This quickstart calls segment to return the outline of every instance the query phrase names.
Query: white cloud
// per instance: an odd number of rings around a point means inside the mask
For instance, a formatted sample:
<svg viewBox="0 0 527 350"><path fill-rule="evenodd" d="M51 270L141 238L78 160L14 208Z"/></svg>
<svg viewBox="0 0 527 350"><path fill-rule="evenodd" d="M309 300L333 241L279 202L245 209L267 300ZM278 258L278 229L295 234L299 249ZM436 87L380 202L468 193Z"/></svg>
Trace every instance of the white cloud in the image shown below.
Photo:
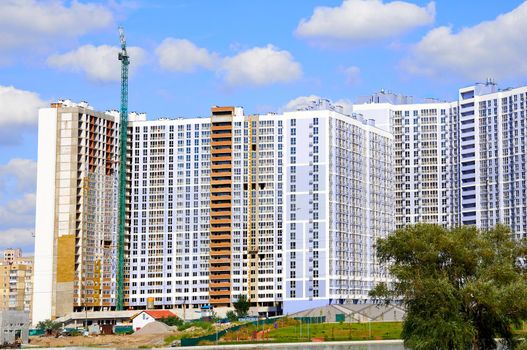
<svg viewBox="0 0 527 350"><path fill-rule="evenodd" d="M17 226L25 226L34 224L35 212L35 193L26 193L21 197L8 201L5 205L0 207L0 228L3 228Z"/></svg>
<svg viewBox="0 0 527 350"><path fill-rule="evenodd" d="M69 5L59 0L38 1L34 0L5 0L0 2L0 48L7 49L15 48L44 47L49 44L55 44L59 38L74 38L99 29L111 26L114 21L112 12L105 6L98 4L82 3L74 0Z"/></svg>
<svg viewBox="0 0 527 350"><path fill-rule="evenodd" d="M35 193L27 193L21 197L7 202L4 206L0 206L0 248L14 247L18 247L22 248L26 251L33 251L33 238L31 233L34 229L35 211Z"/></svg>
<svg viewBox="0 0 527 350"><path fill-rule="evenodd" d="M293 99L287 102L280 110L284 112L302 110L307 108L312 107L320 100L325 98L315 95L311 95L307 96L300 96ZM329 100L332 105L337 106L341 106L343 109L343 113L347 114L351 114L353 110L353 106L352 102L347 99L338 99L340 100L333 101Z"/></svg>
<svg viewBox="0 0 527 350"><path fill-rule="evenodd" d="M166 38L156 49L156 54L161 68L168 71L181 72L192 72L199 68L209 69L216 72L219 77L229 86L239 86L246 85L260 86L294 81L302 76L301 66L288 51L279 49L270 44L264 47L254 47L243 51L233 56L222 57L215 53L211 53L207 49L199 47L187 39Z"/></svg>
<svg viewBox="0 0 527 350"><path fill-rule="evenodd" d="M18 192L34 192L36 187L36 180L37 162L33 160L27 159L13 158L6 164L0 165L0 192L7 192L7 184Z"/></svg>
<svg viewBox="0 0 527 350"><path fill-rule="evenodd" d="M198 68L213 69L218 59L218 55L210 52L204 48L200 48L190 41L186 39L182 39L166 38L156 49L156 53L158 57L160 67L166 70L177 72L193 72Z"/></svg>
<svg viewBox="0 0 527 350"><path fill-rule="evenodd" d="M26 251L33 251L33 238L30 232L34 229L35 215L35 202L36 162L32 160L15 158L10 160L8 163L0 165L0 197L1 201L0 210L0 249L10 247L18 247L22 248Z"/></svg>
<svg viewBox="0 0 527 350"><path fill-rule="evenodd" d="M279 110L286 111L292 111L301 110L313 105L317 101L321 99L321 97L316 95L310 95L308 96L300 96L293 99L287 102L285 106L284 106Z"/></svg>
<svg viewBox="0 0 527 350"><path fill-rule="evenodd" d="M224 58L219 72L227 84L232 86L245 85L267 85L277 83L282 83L294 81L302 76L302 72L300 64L294 60L293 56L287 51L278 49L272 45L268 45L264 47L255 47L231 57Z"/></svg>
<svg viewBox="0 0 527 350"><path fill-rule="evenodd" d="M33 228L11 228L4 230L0 231L0 251L9 248L22 248L24 253L32 253L34 250L34 245Z"/></svg>
<svg viewBox="0 0 527 350"><path fill-rule="evenodd" d="M0 128L5 128L14 125L32 125L37 122L38 108L46 105L45 101L41 99L37 93L24 90L19 90L12 86L0 86L0 106L3 106L0 109Z"/></svg>
<svg viewBox="0 0 527 350"><path fill-rule="evenodd" d="M344 73L346 81L346 83L353 86L359 84L361 80L360 73L360 68L356 66L351 66L343 68L342 69L342 73Z"/></svg>
<svg viewBox="0 0 527 350"><path fill-rule="evenodd" d="M38 114L38 109L47 105L47 102L40 98L38 94L30 91L22 90L16 88L12 86L0 86L0 145L5 144L12 144L17 143L21 140L23 131L34 128L36 126Z"/></svg>
<svg viewBox="0 0 527 350"><path fill-rule="evenodd" d="M89 45L84 45L72 51L61 54L56 54L49 57L47 62L51 67L77 72L84 72L90 80L104 82L119 81L121 72L118 56L120 48L106 45L97 46ZM131 74L146 60L146 53L142 48L136 47L127 48L131 62L129 68Z"/></svg>
<svg viewBox="0 0 527 350"><path fill-rule="evenodd" d="M442 76L446 73L458 74L466 78L474 79L519 77L527 75L527 42L524 37L527 30L527 2L525 2L511 12L498 16L495 20L483 22L475 26L466 28L456 33L449 27L439 27L432 30L418 43L414 46L410 55L402 63L403 68L412 73L430 76Z"/></svg>
<svg viewBox="0 0 527 350"><path fill-rule="evenodd" d="M363 41L396 37L417 27L432 24L435 18L435 3L431 2L424 7L402 1L396 1L385 3L380 0L345 0L339 7L316 7L310 19L302 19L296 30L296 34L301 37L317 39L327 39L341 41Z"/></svg>

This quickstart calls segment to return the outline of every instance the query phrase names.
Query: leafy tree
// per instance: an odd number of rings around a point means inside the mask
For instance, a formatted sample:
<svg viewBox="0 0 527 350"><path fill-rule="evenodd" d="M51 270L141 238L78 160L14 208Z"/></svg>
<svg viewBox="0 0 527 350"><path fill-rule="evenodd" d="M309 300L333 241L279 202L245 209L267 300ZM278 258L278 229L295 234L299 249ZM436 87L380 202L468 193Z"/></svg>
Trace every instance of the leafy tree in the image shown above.
<svg viewBox="0 0 527 350"><path fill-rule="evenodd" d="M237 301L233 303L233 305L236 311L236 313L239 317L243 317L247 316L250 307L250 303L246 295L239 295Z"/></svg>
<svg viewBox="0 0 527 350"><path fill-rule="evenodd" d="M521 263L527 252L526 242L513 240L510 231L503 225L483 232L471 226L463 226L449 230L432 224L420 224L399 229L392 235L377 242L377 256L395 280L389 284L380 284L370 293L372 297L382 299L386 302L401 299L406 308L406 315L401 336L409 349L497 349L495 338L502 338L510 350L516 348L518 343L512 331L513 326L518 327L527 316L527 296L526 272Z"/></svg>
<svg viewBox="0 0 527 350"><path fill-rule="evenodd" d="M37 324L37 328L44 331L47 335L56 334L62 329L61 324L52 320L51 321L50 319L41 321Z"/></svg>
<svg viewBox="0 0 527 350"><path fill-rule="evenodd" d="M159 320L159 321L164 323L169 326L177 326L177 327L181 326L184 322L182 319L176 316L172 316L164 318L163 318Z"/></svg>
<svg viewBox="0 0 527 350"><path fill-rule="evenodd" d="M238 319L237 313L232 310L229 310L226 314L227 319L231 322L236 322Z"/></svg>

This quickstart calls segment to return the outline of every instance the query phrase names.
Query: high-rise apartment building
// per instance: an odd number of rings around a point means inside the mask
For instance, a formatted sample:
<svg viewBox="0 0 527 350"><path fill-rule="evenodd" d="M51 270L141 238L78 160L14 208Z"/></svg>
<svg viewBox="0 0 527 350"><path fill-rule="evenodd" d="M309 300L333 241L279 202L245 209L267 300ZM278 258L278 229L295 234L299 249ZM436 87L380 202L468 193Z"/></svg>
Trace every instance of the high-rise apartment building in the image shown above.
<svg viewBox="0 0 527 350"><path fill-rule="evenodd" d="M214 107L210 118L131 122L132 152L131 159L132 173L130 255L130 307L145 307L148 297L154 297L156 305L179 306L183 304L229 306L238 294L247 294L253 305L266 312L275 312L304 301L364 300L374 283L386 277L375 263L373 240L389 233L393 227L392 161L393 143L390 135L363 121L328 110L306 111L245 117L241 108Z"/></svg>
<svg viewBox="0 0 527 350"><path fill-rule="evenodd" d="M153 303L154 307L172 308L208 305L227 307L241 294L247 294L255 310L264 313L288 312L330 302L363 302L373 285L388 278L376 263L374 241L398 227L423 221L449 226L462 224L488 228L500 223L509 225L518 239L527 235L526 155L527 87L499 90L492 81L459 90L457 101L445 102L429 99L417 102L411 98L382 91L353 106L355 115L349 116L323 101L304 110L279 114L245 115L240 107L213 107L209 117L147 121L143 115L131 114L128 137L127 209L125 258L124 303L126 308L143 308ZM117 112L97 113L85 103L77 105L65 100L40 111L35 265L35 320L58 316L76 310L102 310L115 308L117 253L117 189L119 118ZM372 117L386 131L373 126Z"/></svg>
<svg viewBox="0 0 527 350"><path fill-rule="evenodd" d="M6 249L4 252L4 258L0 262L0 310L7 310L26 311L31 312L33 292L33 257L23 257L21 249Z"/></svg>
<svg viewBox="0 0 527 350"><path fill-rule="evenodd" d="M117 199L119 140L119 118L116 112L101 113L95 111L86 103L75 104L70 101L61 101L39 111L39 128L35 256L35 302L33 310L34 321L47 319L85 308L96 310L110 308L114 305L116 289L117 247Z"/></svg>
<svg viewBox="0 0 527 350"><path fill-rule="evenodd" d="M369 103L354 105L353 110L366 116L384 120L383 125L389 124L395 139L396 205L396 222L398 227L417 222L433 222L448 226L462 224L488 228L500 223L510 226L515 236L521 238L527 235L526 156L527 87L498 90L493 80L460 89L458 99L452 102L431 102L408 104L387 103L393 101L406 102L410 99L379 98L378 94L365 101Z"/></svg>
<svg viewBox="0 0 527 350"><path fill-rule="evenodd" d="M372 121L326 109L246 116L240 107L214 107L207 118L145 120L140 116L131 118L129 125L129 172L124 305L128 308L144 308L153 297L155 307L169 308L212 304L217 307L230 306L239 294L246 294L258 312L272 314L330 302L365 301L374 284L387 278L377 263L373 246L376 239L387 235L393 228L393 136L373 126ZM37 195L36 257L40 276L35 282L39 304L35 308L35 320L59 316L74 310L115 308L116 232L116 176L118 157L118 116L114 113L97 113L87 106L61 102L39 112L39 157Z"/></svg>

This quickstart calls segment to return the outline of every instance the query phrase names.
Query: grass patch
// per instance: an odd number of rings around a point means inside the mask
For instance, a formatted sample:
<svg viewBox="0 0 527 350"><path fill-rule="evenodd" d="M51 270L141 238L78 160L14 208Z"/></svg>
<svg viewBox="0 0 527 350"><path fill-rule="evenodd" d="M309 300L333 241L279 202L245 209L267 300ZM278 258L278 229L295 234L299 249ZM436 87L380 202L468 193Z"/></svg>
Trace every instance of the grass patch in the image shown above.
<svg viewBox="0 0 527 350"><path fill-rule="evenodd" d="M285 318L277 322L279 327L276 330L273 325L266 325L257 327L253 325L245 327L235 332L229 333L221 339L225 342L250 342L254 341L256 332L260 332L264 329L269 331L264 336L265 341L281 343L286 342L294 342L311 341L311 339L316 338L327 341L362 340L379 340L400 339L400 334L403 325L399 322L385 322L359 323L342 323L302 324L298 321L291 319Z"/></svg>

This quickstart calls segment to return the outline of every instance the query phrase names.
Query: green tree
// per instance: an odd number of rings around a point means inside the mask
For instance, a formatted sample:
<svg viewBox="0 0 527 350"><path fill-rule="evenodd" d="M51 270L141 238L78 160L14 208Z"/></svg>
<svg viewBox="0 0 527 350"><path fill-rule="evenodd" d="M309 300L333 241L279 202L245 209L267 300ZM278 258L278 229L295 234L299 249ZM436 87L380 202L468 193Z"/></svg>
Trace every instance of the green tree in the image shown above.
<svg viewBox="0 0 527 350"><path fill-rule="evenodd" d="M239 317L243 317L247 316L250 307L250 303L246 295L239 295L237 301L233 303L233 305L235 309L238 316Z"/></svg>
<svg viewBox="0 0 527 350"><path fill-rule="evenodd" d="M50 319L41 321L37 324L37 328L44 331L48 335L50 335L59 333L62 328L60 323L56 322L52 320L51 321Z"/></svg>
<svg viewBox="0 0 527 350"><path fill-rule="evenodd" d="M169 326L175 326L177 327L181 326L184 322L182 319L176 316L169 316L171 317L166 317L159 320L160 322L164 323Z"/></svg>
<svg viewBox="0 0 527 350"><path fill-rule="evenodd" d="M514 326L518 327L527 316L527 289L525 268L521 263L527 252L525 241L514 241L508 228L500 226L482 232L471 226L463 226L449 230L432 224L418 224L397 230L394 234L378 241L376 249L378 258L394 279L391 284L380 284L371 292L371 296L386 301L401 300L406 308L406 314L401 335L408 349L497 349L495 338L502 338L510 350L519 346L512 330Z"/></svg>
<svg viewBox="0 0 527 350"><path fill-rule="evenodd" d="M237 313L232 310L229 310L226 314L227 319L231 322L236 322L238 319Z"/></svg>

